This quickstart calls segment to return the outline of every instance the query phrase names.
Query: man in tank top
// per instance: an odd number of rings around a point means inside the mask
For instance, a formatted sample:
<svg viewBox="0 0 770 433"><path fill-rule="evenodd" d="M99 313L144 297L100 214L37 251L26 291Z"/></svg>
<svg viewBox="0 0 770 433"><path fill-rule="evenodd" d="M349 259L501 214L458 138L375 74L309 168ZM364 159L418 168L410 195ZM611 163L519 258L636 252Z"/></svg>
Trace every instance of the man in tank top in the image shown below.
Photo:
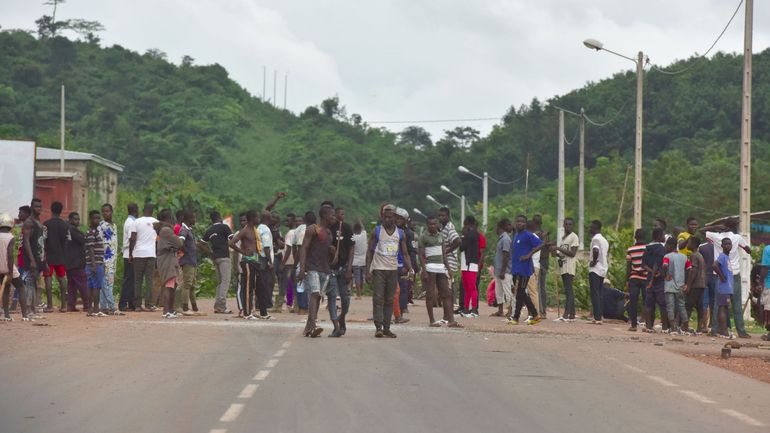
<svg viewBox="0 0 770 433"><path fill-rule="evenodd" d="M377 226L373 232L369 242L366 264L367 269L366 280L372 284L373 292L373 316L376 329L375 338L396 338L395 334L390 331L391 317L393 313L393 303L399 276L398 272L398 255L400 251L404 262L404 270L411 274L412 268L403 231L397 228L395 224L395 206L388 204L382 209L382 224Z"/></svg>
<svg viewBox="0 0 770 433"><path fill-rule="evenodd" d="M331 206L322 206L319 212L319 224L310 225L306 228L300 252L300 270L298 278L303 284L306 293L309 293L308 317L304 331L304 337L318 338L324 330L317 326L316 322L322 294L328 285L331 274L331 261L335 251L332 241L332 234L329 228L337 222L334 210ZM329 337L340 337L339 321L333 318L334 330ZM335 302L335 299L328 302Z"/></svg>

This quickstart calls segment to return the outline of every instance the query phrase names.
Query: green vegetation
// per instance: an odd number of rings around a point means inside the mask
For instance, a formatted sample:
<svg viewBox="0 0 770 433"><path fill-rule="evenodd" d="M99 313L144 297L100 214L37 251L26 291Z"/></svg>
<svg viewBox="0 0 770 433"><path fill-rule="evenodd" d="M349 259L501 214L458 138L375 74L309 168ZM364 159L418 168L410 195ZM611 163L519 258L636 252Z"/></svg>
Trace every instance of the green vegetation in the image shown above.
<svg viewBox="0 0 770 433"><path fill-rule="evenodd" d="M626 170L632 159L634 136L634 73L625 72L543 102L538 100L509 110L487 137L468 127L454 128L435 140L420 126L411 126L398 133L370 126L359 114L350 114L337 98L330 98L298 115L277 108L249 94L219 65L198 65L187 55L176 66L158 49L139 54L117 45L102 47L96 33L102 29L98 22L77 20L60 23L51 17L39 20L37 36L19 30L0 31L0 137L32 139L42 146L58 146L60 84L67 87L67 142L70 149L93 152L127 166L121 181L121 200L154 200L171 208L188 207L195 209L203 226L207 212L214 207L228 213L262 205L279 189L289 193L278 210L300 213L328 198L346 207L350 216L372 219L380 202L392 201L405 208L432 209L423 196L444 184L476 201L481 197L481 183L456 171L458 164L506 180L517 180L511 185L490 184L491 220L523 211L543 213L547 230L555 233L557 117L555 105L576 111L582 107L597 123L613 119L605 128L588 125L586 132L586 220L599 219L612 228L620 212L620 229L631 225L632 181L627 184L624 206L619 208ZM705 221L737 212L742 60L740 55L718 53L708 60L689 59L670 65L674 69L700 62L683 74L671 76L652 70L645 74L645 226L657 215L678 226L691 214ZM770 176L764 176L770 169L770 49L754 56L752 206L756 210L770 208ZM577 208L577 140L567 147L567 215L575 215ZM528 154L531 162L526 210L524 204L524 173ZM567 140L576 136L577 120L567 116ZM74 31L82 40L64 38L62 31Z"/></svg>

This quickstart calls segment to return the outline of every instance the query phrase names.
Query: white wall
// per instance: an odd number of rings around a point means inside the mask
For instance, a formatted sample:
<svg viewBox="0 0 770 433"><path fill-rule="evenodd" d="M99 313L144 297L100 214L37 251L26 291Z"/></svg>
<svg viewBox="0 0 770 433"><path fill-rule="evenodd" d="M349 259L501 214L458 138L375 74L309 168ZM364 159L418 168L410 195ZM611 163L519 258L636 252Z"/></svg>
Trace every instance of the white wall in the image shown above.
<svg viewBox="0 0 770 433"><path fill-rule="evenodd" d="M26 141L0 140L0 212L8 213L15 218L18 213L18 208L23 205L29 205L34 193L34 171L36 146L34 142Z"/></svg>

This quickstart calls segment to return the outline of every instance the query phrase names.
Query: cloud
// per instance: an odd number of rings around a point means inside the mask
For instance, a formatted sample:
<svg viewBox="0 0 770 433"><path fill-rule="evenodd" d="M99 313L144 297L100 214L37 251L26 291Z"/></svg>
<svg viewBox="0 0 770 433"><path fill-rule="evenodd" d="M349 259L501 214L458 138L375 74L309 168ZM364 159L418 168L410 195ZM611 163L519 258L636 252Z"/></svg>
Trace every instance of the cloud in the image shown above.
<svg viewBox="0 0 770 433"><path fill-rule="evenodd" d="M633 63L606 53L590 52L581 43L589 36L603 41L607 47L632 57L641 49L659 66L706 50L729 19L738 1L704 0L694 9L691 2L651 0L645 2L540 0L536 1L485 0L473 1L454 0L366 2L334 0L313 1L253 0L183 0L115 2L72 0L60 7L60 17L97 19L107 26L102 40L142 52L155 47L167 52L176 63L187 53L199 64L218 63L254 95L262 95L262 66L267 66L267 98L273 98L273 70L279 70L278 101L282 106L283 74L289 73L288 108L297 112L337 93L350 113L359 113L368 121L502 116L508 107L529 103L533 97L545 99L633 67ZM34 27L33 21L49 8L27 0L2 0L2 27ZM742 51L743 9L715 49L730 52ZM770 9L761 1L755 7L755 53L770 45L770 33L756 23L770 22ZM425 124L435 137L457 124ZM467 123L486 132L494 122ZM388 125L398 131L408 125Z"/></svg>

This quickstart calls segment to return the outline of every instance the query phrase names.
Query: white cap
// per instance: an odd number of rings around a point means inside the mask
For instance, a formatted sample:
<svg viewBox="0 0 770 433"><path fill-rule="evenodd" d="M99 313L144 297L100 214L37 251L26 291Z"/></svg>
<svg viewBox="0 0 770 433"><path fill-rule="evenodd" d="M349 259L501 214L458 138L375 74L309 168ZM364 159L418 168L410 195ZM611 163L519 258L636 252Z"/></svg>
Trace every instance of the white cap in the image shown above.
<svg viewBox="0 0 770 433"><path fill-rule="evenodd" d="M409 219L409 215L408 211L402 208L398 207L396 210L396 214L401 217L405 219Z"/></svg>
<svg viewBox="0 0 770 433"><path fill-rule="evenodd" d="M2 213L1 215L0 213L0 228L4 227L13 228L14 224L14 219L10 215L6 213Z"/></svg>

